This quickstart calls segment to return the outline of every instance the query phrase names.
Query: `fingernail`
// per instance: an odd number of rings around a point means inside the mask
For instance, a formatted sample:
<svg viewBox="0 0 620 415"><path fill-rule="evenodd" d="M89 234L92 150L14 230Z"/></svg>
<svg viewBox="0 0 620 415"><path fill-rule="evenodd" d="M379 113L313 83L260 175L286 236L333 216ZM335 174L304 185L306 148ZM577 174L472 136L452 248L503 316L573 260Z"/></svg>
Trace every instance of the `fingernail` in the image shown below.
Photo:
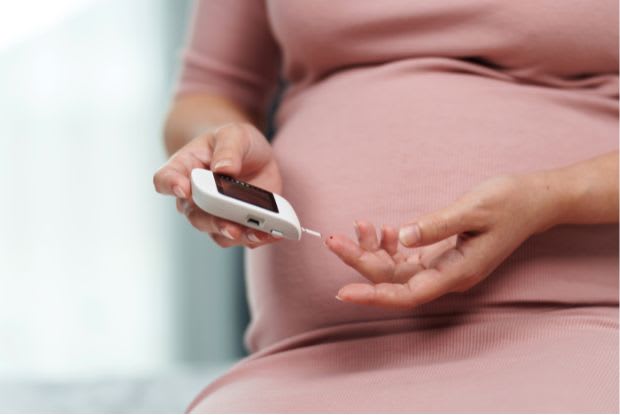
<svg viewBox="0 0 620 415"><path fill-rule="evenodd" d="M218 170L223 167L230 166L233 164L231 160L227 159L226 159L218 161L213 167L213 171Z"/></svg>
<svg viewBox="0 0 620 415"><path fill-rule="evenodd" d="M173 187L173 191L176 196L182 199L185 199L186 197L186 196L182 189L178 185Z"/></svg>
<svg viewBox="0 0 620 415"><path fill-rule="evenodd" d="M340 301L343 301L343 299L337 295L336 294L335 298Z"/></svg>
<svg viewBox="0 0 620 415"><path fill-rule="evenodd" d="M229 239L234 240L233 236L230 233L226 228L222 228L221 230L220 228L220 233L224 236Z"/></svg>
<svg viewBox="0 0 620 415"><path fill-rule="evenodd" d="M354 221L354 228L356 235L358 239L360 238L360 234L358 222L356 221Z"/></svg>
<svg viewBox="0 0 620 415"><path fill-rule="evenodd" d="M248 232L247 234L247 238L252 242L256 243L261 242L259 238L252 232Z"/></svg>
<svg viewBox="0 0 620 415"><path fill-rule="evenodd" d="M383 238L387 235L388 231L388 225L383 224L381 228L381 237Z"/></svg>
<svg viewBox="0 0 620 415"><path fill-rule="evenodd" d="M410 225L404 227L400 229L399 234L399 239L402 244L406 246L410 246L416 244L420 239L420 231L418 225Z"/></svg>
<svg viewBox="0 0 620 415"><path fill-rule="evenodd" d="M184 200L181 205L183 213L183 214L187 215L189 212L190 206L191 206L189 202L185 200Z"/></svg>

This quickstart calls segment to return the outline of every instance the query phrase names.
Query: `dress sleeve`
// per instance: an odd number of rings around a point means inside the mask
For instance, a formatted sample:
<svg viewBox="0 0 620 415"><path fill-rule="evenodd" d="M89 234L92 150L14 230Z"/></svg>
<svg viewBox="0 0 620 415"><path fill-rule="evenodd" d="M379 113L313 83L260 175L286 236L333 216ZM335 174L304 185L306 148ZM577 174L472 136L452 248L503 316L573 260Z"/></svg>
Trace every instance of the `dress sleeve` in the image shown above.
<svg viewBox="0 0 620 415"><path fill-rule="evenodd" d="M194 93L210 93L228 98L251 112L263 112L277 85L280 62L279 48L272 35L267 18L264 0L195 0L193 18L186 46L183 52L181 73L176 92L176 96Z"/></svg>

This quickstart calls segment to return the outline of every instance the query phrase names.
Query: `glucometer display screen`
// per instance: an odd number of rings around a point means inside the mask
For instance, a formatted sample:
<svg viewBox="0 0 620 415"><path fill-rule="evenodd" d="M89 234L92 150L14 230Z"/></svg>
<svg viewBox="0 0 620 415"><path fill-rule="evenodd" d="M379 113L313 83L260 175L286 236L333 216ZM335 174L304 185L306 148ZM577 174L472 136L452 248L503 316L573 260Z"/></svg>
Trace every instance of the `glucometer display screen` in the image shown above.
<svg viewBox="0 0 620 415"><path fill-rule="evenodd" d="M278 209L273 194L270 192L247 183L222 174L213 173L218 190L222 194L259 207L278 213Z"/></svg>

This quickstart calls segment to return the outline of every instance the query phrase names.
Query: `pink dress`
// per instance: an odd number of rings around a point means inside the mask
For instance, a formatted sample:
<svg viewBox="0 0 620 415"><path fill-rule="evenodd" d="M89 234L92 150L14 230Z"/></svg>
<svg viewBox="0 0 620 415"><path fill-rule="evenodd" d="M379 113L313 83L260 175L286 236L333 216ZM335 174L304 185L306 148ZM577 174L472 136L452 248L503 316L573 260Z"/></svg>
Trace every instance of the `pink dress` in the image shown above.
<svg viewBox="0 0 620 415"><path fill-rule="evenodd" d="M415 1L399 0L317 0L307 1L211 0L198 3L178 93L210 92L223 95L254 111L262 110L272 93L280 70L289 85L277 115L278 132L272 145L284 179L284 195L296 208L303 224L326 233L353 233L353 219L396 225L445 206L484 179L498 175L555 168L617 149L618 133L618 4L616 0L534 0L512 1L470 0ZM561 226L529 239L485 281L466 293L450 295L410 311L388 310L342 303L333 298L343 284L366 281L327 250L318 239L305 237L299 242L286 241L247 252L247 285L252 318L245 341L252 354L210 385L190 405L191 412L618 412L618 226Z"/></svg>

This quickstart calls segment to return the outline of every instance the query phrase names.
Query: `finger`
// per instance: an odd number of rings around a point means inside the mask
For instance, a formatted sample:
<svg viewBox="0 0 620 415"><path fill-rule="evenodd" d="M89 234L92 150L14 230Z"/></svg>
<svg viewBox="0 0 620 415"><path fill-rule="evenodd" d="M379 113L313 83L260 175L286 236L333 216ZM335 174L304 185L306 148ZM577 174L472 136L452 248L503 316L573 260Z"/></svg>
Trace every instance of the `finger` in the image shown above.
<svg viewBox="0 0 620 415"><path fill-rule="evenodd" d="M455 247L458 240L458 235L453 236L448 238L441 241L424 247L419 249L420 257L420 261L426 268L430 268L436 259L440 257L443 253Z"/></svg>
<svg viewBox="0 0 620 415"><path fill-rule="evenodd" d="M488 256L481 254L488 249L488 241L472 240L464 243L443 253L434 263L434 268L424 270L416 274L406 284L392 284L386 283L374 285L362 284L364 287L348 285L342 288L338 294L342 300L357 303L392 308L409 308L430 302L448 293L465 291L477 283L490 272Z"/></svg>
<svg viewBox="0 0 620 415"><path fill-rule="evenodd" d="M397 230L392 227L386 226L388 225L383 225L381 229L381 240L380 247L386 251L389 255L393 256L397 254L398 250L398 234Z"/></svg>
<svg viewBox="0 0 620 415"><path fill-rule="evenodd" d="M411 247L431 244L457 234L472 231L481 230L481 224L476 221L473 214L474 208L468 202L460 201L447 208L422 217L415 222L402 226L399 232L399 237L400 241L404 246Z"/></svg>
<svg viewBox="0 0 620 415"><path fill-rule="evenodd" d="M410 283L382 283L374 285L366 284L350 284L342 288L338 293L338 297L344 301L360 304L390 308L411 308L430 301L446 293L448 289L443 285L438 270L431 269L422 271L417 274L410 280L417 279L416 291L414 291Z"/></svg>
<svg viewBox="0 0 620 415"><path fill-rule="evenodd" d="M190 224L200 231L208 233L211 235L218 235L232 242L232 244L227 244L227 246L241 245L253 248L277 241L280 238L276 238L264 232L254 230L215 216L209 214L203 211L190 201L181 200L177 207L186 215Z"/></svg>
<svg viewBox="0 0 620 415"><path fill-rule="evenodd" d="M406 284L385 283L381 283L374 285L368 284L357 283L353 284L349 284L340 289L336 297L342 301L364 305L379 306L393 308L412 308L409 300L411 294Z"/></svg>
<svg viewBox="0 0 620 415"><path fill-rule="evenodd" d="M211 170L216 172L230 175L236 177L245 177L249 182L255 173L263 172L263 169L269 168L268 163L272 162L273 168L277 169L273 160L271 146L260 131L251 124L243 123L231 123L220 127L210 135L210 146L212 153Z"/></svg>
<svg viewBox="0 0 620 415"><path fill-rule="evenodd" d="M235 246L239 246L239 242L227 238L221 235L217 234L210 234L211 237L215 243L219 246L223 248L226 248Z"/></svg>
<svg viewBox="0 0 620 415"><path fill-rule="evenodd" d="M153 177L153 182L157 192L168 195L173 195L180 198L189 198L191 193L191 189L189 177L192 169L197 168L203 168L209 163L208 144L205 136L193 140L179 150L162 166L157 171Z"/></svg>
<svg viewBox="0 0 620 415"><path fill-rule="evenodd" d="M233 240L219 234L210 234L210 235L216 244L224 248L236 246L244 246L248 248L253 249L260 246L264 245L268 242L258 243L254 243L248 240L243 236L235 240Z"/></svg>
<svg viewBox="0 0 620 415"><path fill-rule="evenodd" d="M359 242L359 246L364 250L373 252L379 249L379 243L377 237L376 231L374 225L368 222L364 221L354 221L354 228Z"/></svg>
<svg viewBox="0 0 620 415"><path fill-rule="evenodd" d="M220 235L232 241L238 241L244 233L243 226L209 214L203 211L190 202L189 201L185 201L183 208L184 213L192 226L203 232Z"/></svg>
<svg viewBox="0 0 620 415"><path fill-rule="evenodd" d="M342 235L332 235L324 241L325 245L341 259L346 264L352 267L356 267L360 258L364 252L358 245L347 237Z"/></svg>
<svg viewBox="0 0 620 415"><path fill-rule="evenodd" d="M345 236L341 235L334 235L325 240L326 246L340 258L343 262L352 267L369 280L375 282L379 282L388 280L391 281L394 273L394 263L388 258L381 258L373 253L364 250L354 242Z"/></svg>
<svg viewBox="0 0 620 415"><path fill-rule="evenodd" d="M156 191L161 194L175 196L179 198L185 199L189 197L191 191L190 187L190 183L187 175L179 171L172 165L166 164L157 171L153 177L153 183Z"/></svg>
<svg viewBox="0 0 620 415"><path fill-rule="evenodd" d="M264 232L251 229L248 229L245 234L246 240L251 244L256 246L260 246L278 241L282 239L281 237L275 237L269 234Z"/></svg>
<svg viewBox="0 0 620 415"><path fill-rule="evenodd" d="M212 150L211 170L215 172L227 174L233 176L239 176L242 166L244 157L248 151L250 142L250 138L245 128L238 124L230 123L219 128L211 134L211 138L210 142Z"/></svg>

